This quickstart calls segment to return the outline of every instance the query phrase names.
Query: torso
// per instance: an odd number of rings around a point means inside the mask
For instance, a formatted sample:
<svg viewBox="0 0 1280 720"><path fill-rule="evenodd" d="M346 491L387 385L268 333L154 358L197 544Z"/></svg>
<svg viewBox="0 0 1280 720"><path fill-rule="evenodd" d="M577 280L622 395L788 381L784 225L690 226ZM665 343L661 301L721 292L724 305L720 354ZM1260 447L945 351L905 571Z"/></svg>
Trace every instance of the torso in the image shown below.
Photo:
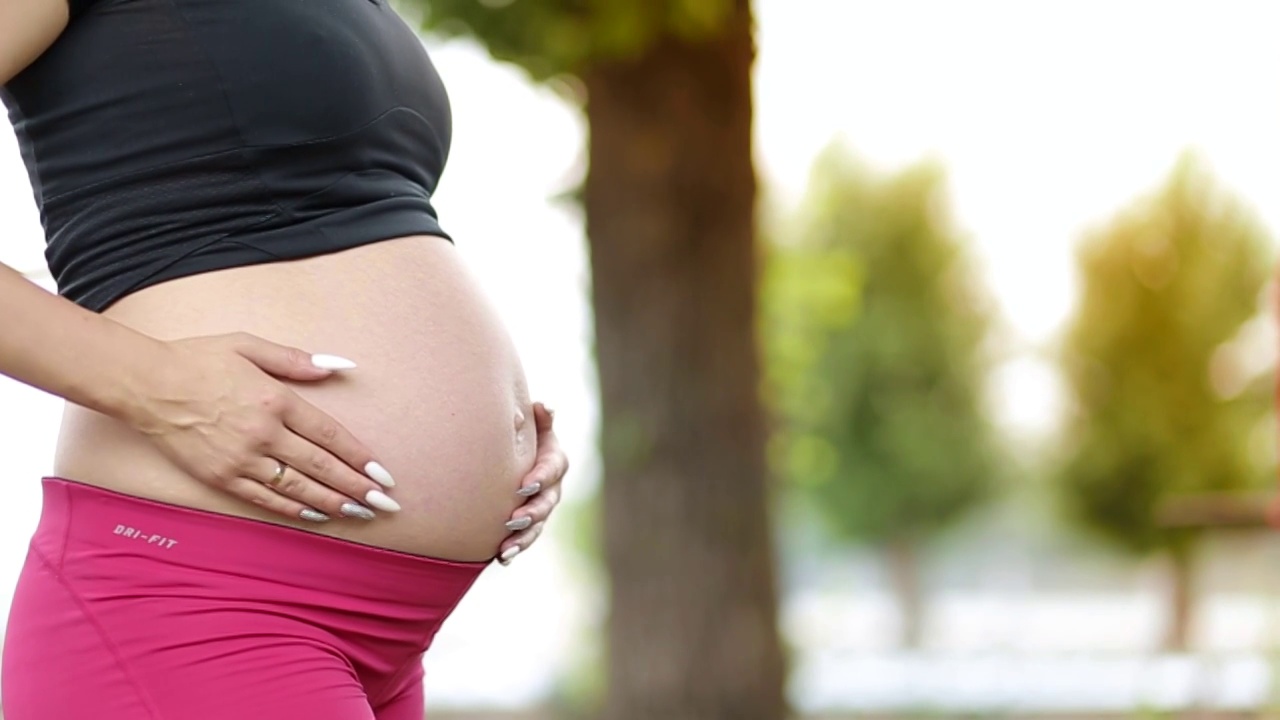
<svg viewBox="0 0 1280 720"><path fill-rule="evenodd" d="M168 339L244 331L310 351L337 354L354 360L360 367L331 380L293 387L306 399L335 417L367 444L398 481L392 493L404 511L369 522L345 519L323 524L293 523L302 529L417 554L459 560L490 560L507 532L502 526L521 501L514 493L534 459L536 441L529 398L521 365L508 335L451 244L438 237L408 237L301 260L240 267L182 278L143 289L115 303L104 314L147 334ZM68 404L58 446L55 474L129 494L191 507L274 522L288 522L191 479L166 460L149 442L117 421Z"/></svg>
<svg viewBox="0 0 1280 720"><path fill-rule="evenodd" d="M359 436L398 480L392 493L404 511L369 522L340 520L300 528L407 552L459 560L491 559L507 532L503 525L520 501L514 490L534 459L536 438L522 370L509 338L438 225L431 200L448 154L452 122L444 87L414 32L381 0L83 0L61 39L0 92L11 113L48 234L50 267L63 295L147 334L166 339L244 331L303 349L353 358L359 369L296 390ZM73 406L67 407L54 473L117 491L211 511L284 522L184 475L143 438L107 417Z"/></svg>

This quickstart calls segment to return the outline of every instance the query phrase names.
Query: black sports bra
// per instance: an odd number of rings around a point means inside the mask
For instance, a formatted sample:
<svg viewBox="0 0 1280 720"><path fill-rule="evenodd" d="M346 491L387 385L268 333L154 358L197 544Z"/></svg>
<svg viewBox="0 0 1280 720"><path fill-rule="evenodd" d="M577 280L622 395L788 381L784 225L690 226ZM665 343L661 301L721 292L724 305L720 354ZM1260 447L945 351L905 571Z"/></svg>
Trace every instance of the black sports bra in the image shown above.
<svg viewBox="0 0 1280 720"><path fill-rule="evenodd" d="M56 43L0 91L15 128L47 236L46 258L62 295L99 312L130 292L167 280L216 269L316 255L393 237L421 234L444 236L431 201L451 144L451 115L445 90L417 36L383 0L72 0L72 20Z"/></svg>

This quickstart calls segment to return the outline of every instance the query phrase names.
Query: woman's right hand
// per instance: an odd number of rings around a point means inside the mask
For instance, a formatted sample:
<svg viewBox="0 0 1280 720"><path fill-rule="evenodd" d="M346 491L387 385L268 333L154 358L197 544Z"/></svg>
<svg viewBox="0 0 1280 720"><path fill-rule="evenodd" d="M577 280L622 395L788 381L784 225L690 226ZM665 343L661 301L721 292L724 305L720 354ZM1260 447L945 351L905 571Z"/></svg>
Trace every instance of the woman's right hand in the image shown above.
<svg viewBox="0 0 1280 720"><path fill-rule="evenodd" d="M368 506L392 513L400 507L381 490L395 485L389 473L375 461L372 452L338 422L312 405L276 378L298 381L318 381L331 377L335 370L354 368L354 363L332 356L314 355L243 333L164 342L168 362L148 379L125 420L145 435L173 462L197 480L285 517L321 522L340 516L374 519Z"/></svg>

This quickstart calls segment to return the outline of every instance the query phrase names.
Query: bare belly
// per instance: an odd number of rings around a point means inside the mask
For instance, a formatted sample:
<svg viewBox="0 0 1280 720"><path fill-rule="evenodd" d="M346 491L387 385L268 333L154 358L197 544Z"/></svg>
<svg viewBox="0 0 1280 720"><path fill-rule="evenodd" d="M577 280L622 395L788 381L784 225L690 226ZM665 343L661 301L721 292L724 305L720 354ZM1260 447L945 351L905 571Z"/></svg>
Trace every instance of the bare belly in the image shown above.
<svg viewBox="0 0 1280 720"><path fill-rule="evenodd" d="M138 434L113 419L68 403L55 462L55 474L128 494L205 510L293 525L309 531L417 554L457 560L491 559L508 532L502 526L520 502L514 491L534 461L536 437L524 374L510 338L450 243L430 236L387 241L309 259L229 269L171 281L139 291L119 301L104 314L151 336L166 340L243 331L312 352L337 354L356 361L358 368L319 383L293 385L302 396L340 421L367 445L398 481L391 493L404 510L369 522L345 518L320 525L282 519L199 483L176 468Z"/></svg>

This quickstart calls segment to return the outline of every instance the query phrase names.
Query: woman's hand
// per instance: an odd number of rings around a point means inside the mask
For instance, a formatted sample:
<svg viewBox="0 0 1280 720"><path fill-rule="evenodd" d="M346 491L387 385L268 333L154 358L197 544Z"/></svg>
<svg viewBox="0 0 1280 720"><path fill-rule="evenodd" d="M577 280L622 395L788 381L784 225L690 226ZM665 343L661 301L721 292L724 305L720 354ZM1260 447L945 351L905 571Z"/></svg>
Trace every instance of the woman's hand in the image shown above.
<svg viewBox="0 0 1280 720"><path fill-rule="evenodd" d="M318 381L331 377L335 371L356 367L353 362L332 356L312 355L244 333L164 342L168 357L162 368L146 381L126 420L155 443L168 458L197 480L287 518L321 522L340 516L374 519L375 515L367 506L394 513L400 507L381 490L395 485L390 475L374 459L371 451L335 420L311 405L276 378L298 381Z"/></svg>
<svg viewBox="0 0 1280 720"><path fill-rule="evenodd" d="M546 520L560 500L560 483L569 466L568 458L561 448L553 430L553 413L540 403L535 403L533 407L537 437L537 448L534 466L522 480L518 495L531 498L513 513L512 518L506 527L515 533L502 544L499 554L500 564L507 565L521 552L526 549L540 536Z"/></svg>

